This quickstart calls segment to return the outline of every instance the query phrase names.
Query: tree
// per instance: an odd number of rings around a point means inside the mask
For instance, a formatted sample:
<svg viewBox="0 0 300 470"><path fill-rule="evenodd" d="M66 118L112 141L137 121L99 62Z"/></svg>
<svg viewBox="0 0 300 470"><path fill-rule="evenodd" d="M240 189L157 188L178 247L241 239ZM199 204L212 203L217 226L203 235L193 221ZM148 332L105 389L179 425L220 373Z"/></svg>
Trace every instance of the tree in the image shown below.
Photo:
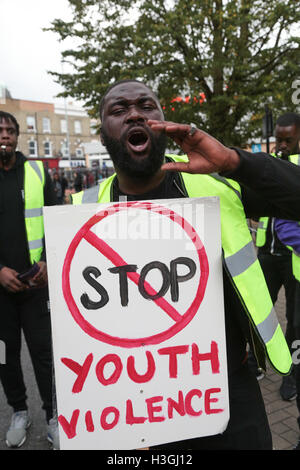
<svg viewBox="0 0 300 470"><path fill-rule="evenodd" d="M298 3L293 0L193 0L100 0L69 0L73 13L73 20L69 23L56 18L49 29L59 34L60 39L73 38L79 41L79 46L63 51L63 58L73 64L74 72L67 74L54 73L56 80L66 89L65 94L84 101L93 116L97 116L99 101L104 91L111 82L126 78L138 78L149 84L158 94L164 107L166 119L181 122L193 122L226 144L241 146L251 137L260 135L265 103L269 104L275 114L288 110L295 110L295 105L292 101L293 90L292 83L299 77L300 39L291 33L299 25L300 13Z"/></svg>

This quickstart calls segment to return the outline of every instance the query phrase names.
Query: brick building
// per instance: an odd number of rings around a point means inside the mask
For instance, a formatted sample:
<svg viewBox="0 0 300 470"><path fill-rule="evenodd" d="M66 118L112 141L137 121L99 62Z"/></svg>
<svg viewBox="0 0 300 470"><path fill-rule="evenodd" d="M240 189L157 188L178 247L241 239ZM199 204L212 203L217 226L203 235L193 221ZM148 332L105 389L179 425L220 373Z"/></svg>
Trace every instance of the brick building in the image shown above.
<svg viewBox="0 0 300 470"><path fill-rule="evenodd" d="M58 167L58 161L62 162L60 166L66 167L85 166L85 155L84 144L89 143L98 139L91 127L91 121L85 110L69 103L65 106L58 106L53 103L31 101L18 99L13 99L7 91L5 98L0 101L0 110L8 112L15 116L20 126L20 133L18 141L18 148L26 157L43 159L49 168Z"/></svg>

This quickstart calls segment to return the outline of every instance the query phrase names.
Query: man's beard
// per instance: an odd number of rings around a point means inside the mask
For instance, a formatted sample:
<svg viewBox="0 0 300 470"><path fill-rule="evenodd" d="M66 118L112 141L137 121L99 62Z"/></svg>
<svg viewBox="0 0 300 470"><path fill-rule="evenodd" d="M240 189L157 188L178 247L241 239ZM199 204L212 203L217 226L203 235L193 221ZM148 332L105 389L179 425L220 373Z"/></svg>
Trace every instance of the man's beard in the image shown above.
<svg viewBox="0 0 300 470"><path fill-rule="evenodd" d="M102 136L104 144L113 162L114 166L125 174L131 177L145 179L154 175L164 162L164 158L167 142L167 138L165 134L161 134L156 137L150 131L148 133L151 143L151 147L150 152L147 158L136 159L132 158L126 148L127 132L124 133L119 140L109 137L104 128L102 126Z"/></svg>
<svg viewBox="0 0 300 470"><path fill-rule="evenodd" d="M10 152L4 149L0 148L0 159L2 163L2 164L6 166L12 160L14 153L15 152L10 151Z"/></svg>

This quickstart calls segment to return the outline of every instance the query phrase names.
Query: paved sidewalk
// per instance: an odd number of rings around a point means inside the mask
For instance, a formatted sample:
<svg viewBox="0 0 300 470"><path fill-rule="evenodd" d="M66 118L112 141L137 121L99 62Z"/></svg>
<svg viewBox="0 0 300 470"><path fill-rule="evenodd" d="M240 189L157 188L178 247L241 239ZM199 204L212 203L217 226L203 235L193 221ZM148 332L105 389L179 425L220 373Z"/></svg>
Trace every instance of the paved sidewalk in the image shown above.
<svg viewBox="0 0 300 470"><path fill-rule="evenodd" d="M283 401L279 393L279 388L281 384L282 378L271 369L268 368L266 376L261 380L259 382L263 395L270 425L273 437L273 445L275 450L291 450L297 444L299 437L299 429L296 421L298 414L297 407L295 401L289 402ZM286 321L285 316L285 304L284 291L282 290L279 296L278 301L275 307L281 326L285 330Z"/></svg>

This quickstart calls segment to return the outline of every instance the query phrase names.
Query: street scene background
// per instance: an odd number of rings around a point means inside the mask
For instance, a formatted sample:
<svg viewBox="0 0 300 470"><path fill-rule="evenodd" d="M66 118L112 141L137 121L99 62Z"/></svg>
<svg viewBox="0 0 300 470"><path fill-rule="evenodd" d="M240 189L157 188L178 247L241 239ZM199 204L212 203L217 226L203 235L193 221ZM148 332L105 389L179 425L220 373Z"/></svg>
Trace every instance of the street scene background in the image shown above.
<svg viewBox="0 0 300 470"><path fill-rule="evenodd" d="M0 110L12 113L20 123L19 150L28 158L42 162L53 179L63 175L68 182L63 203L69 202L68 194L92 187L114 171L111 159L99 138L99 100L110 83L126 78L135 78L159 85L161 102L167 121L194 123L229 147L243 148L254 153L264 151L271 153L275 151L274 125L278 116L287 111L300 111L299 40L300 11L298 2L291 0L245 0L238 2L172 0L164 2L158 0L133 2L109 0L83 2L72 0L53 0L49 2L34 0L1 0L0 30L5 41L0 41L1 60L0 85ZM279 391L282 378L269 367L266 376L259 381L273 437L274 450L291 450L299 440L296 402L282 401ZM27 348L23 341L22 362L32 423L27 434L27 440L19 450L49 450L52 446L47 442L45 413L41 408L41 402ZM0 450L9 450L4 440L13 413L8 405L0 383ZM285 331L285 297L282 289L276 307L281 325ZM62 190L57 183L56 189L57 195ZM178 151L172 147L169 153Z"/></svg>

